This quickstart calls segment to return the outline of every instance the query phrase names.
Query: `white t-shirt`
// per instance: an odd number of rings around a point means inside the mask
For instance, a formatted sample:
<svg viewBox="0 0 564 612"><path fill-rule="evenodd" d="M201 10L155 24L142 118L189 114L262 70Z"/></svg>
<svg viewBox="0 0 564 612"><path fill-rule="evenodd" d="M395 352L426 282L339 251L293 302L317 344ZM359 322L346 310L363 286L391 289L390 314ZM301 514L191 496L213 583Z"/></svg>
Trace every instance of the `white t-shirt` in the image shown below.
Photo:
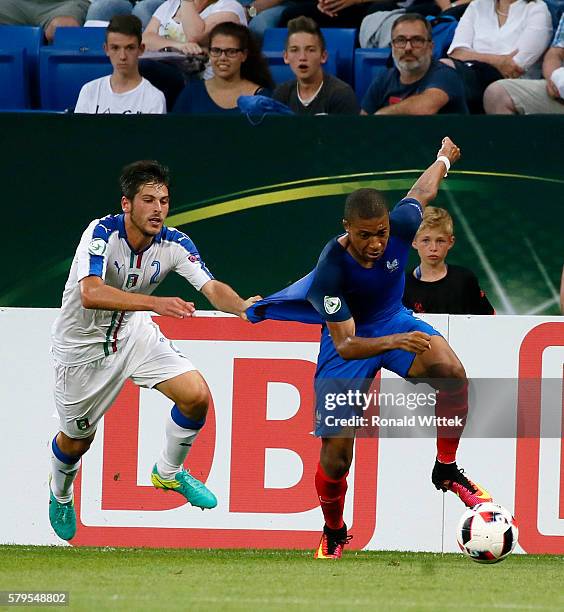
<svg viewBox="0 0 564 612"><path fill-rule="evenodd" d="M98 114L161 114L166 113L166 104L164 94L144 78L138 86L126 93L116 93L111 89L110 75L85 83L81 89L75 109L75 113Z"/></svg>
<svg viewBox="0 0 564 612"><path fill-rule="evenodd" d="M456 48L467 48L479 53L486 53L502 55L509 54L515 50L519 50L513 59L518 65L527 70L537 63L550 43L552 28L550 13L545 3L541 0L530 1L518 0L509 6L509 14L505 23L500 28L494 0L473 0L468 6L456 29L453 41L448 51L449 55Z"/></svg>
<svg viewBox="0 0 564 612"><path fill-rule="evenodd" d="M131 333L148 318L146 312L114 311L86 309L82 306L79 282L87 276L99 276L107 285L129 292L151 295L171 270L186 278L198 290L213 277L202 261L194 244L186 234L174 228L164 227L148 248L139 253L133 252L127 241L123 213L93 220L84 232L77 248L63 294L61 310L51 329L53 357L65 366L91 362L119 351Z"/></svg>
<svg viewBox="0 0 564 612"><path fill-rule="evenodd" d="M179 42L186 42L186 38L181 23L173 19L181 4L181 0L166 0L155 12L153 15L160 23L158 34L166 38ZM228 12L236 14L239 20L242 25L247 25L246 13L241 4L236 0L218 0L208 6L200 13L200 17L204 20L215 13L224 12Z"/></svg>

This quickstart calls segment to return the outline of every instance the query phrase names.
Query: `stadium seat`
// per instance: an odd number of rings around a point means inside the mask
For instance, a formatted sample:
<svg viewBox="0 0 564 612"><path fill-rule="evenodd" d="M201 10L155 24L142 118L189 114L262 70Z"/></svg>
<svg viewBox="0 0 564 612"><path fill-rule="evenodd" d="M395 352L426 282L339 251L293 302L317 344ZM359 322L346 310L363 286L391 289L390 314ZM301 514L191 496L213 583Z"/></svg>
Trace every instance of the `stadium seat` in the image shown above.
<svg viewBox="0 0 564 612"><path fill-rule="evenodd" d="M29 106L29 89L27 65L26 53L26 49L10 50L4 50L0 49L0 110L10 110L27 109Z"/></svg>
<svg viewBox="0 0 564 612"><path fill-rule="evenodd" d="M369 48L367 49L357 49L355 52L355 93L360 104L365 93L370 85L377 75L383 73L387 68L387 62L390 56L390 48Z"/></svg>
<svg viewBox="0 0 564 612"><path fill-rule="evenodd" d="M22 84L26 89L25 99L27 100L27 106L21 108L27 108L31 102L34 106L38 101L38 81L39 52L43 39L43 31L41 27L2 25L0 27L0 48L3 52L12 51L25 50L23 57L25 77L23 83L20 76L17 85L18 89ZM10 92L3 92L2 99L4 100L6 96ZM15 70L15 63L11 66Z"/></svg>
<svg viewBox="0 0 564 612"><path fill-rule="evenodd" d="M70 49L79 50L83 52L91 50L96 51L101 51L105 40L106 28L100 27L65 27L56 29L53 43L53 47L64 49Z"/></svg>
<svg viewBox="0 0 564 612"><path fill-rule="evenodd" d="M73 50L49 47L41 49L40 58L40 81L41 107L46 110L66 110L75 106L81 87L87 82L111 73L112 67L107 57L103 52L87 51L82 52Z"/></svg>
<svg viewBox="0 0 564 612"><path fill-rule="evenodd" d="M329 54L329 59L327 67L332 60L332 56L336 63L336 72L327 71L337 76L352 86L354 73L353 74L354 51L357 33L356 29L327 28L322 30L326 43ZM287 32L287 28L270 28L265 31L263 42L263 53L277 52L282 56L285 46Z"/></svg>
<svg viewBox="0 0 564 612"><path fill-rule="evenodd" d="M284 63L283 54L277 51L262 51L268 62L271 74L276 85L286 81L291 80L296 78L290 67ZM327 62L324 66L324 70L328 73L333 75L337 75L337 64L336 57L330 55Z"/></svg>

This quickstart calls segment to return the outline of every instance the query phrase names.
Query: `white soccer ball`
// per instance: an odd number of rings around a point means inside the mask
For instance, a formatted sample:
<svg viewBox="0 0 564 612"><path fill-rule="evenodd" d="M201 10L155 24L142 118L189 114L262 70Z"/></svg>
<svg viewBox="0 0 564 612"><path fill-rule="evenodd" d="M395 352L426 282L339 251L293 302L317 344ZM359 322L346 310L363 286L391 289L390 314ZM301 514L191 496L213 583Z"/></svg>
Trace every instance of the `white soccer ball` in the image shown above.
<svg viewBox="0 0 564 612"><path fill-rule="evenodd" d="M478 563L496 563L507 557L515 548L518 538L518 528L512 515L507 509L495 503L487 502L478 504L472 508L465 511L460 520L457 531L457 538L458 544L463 553Z"/></svg>

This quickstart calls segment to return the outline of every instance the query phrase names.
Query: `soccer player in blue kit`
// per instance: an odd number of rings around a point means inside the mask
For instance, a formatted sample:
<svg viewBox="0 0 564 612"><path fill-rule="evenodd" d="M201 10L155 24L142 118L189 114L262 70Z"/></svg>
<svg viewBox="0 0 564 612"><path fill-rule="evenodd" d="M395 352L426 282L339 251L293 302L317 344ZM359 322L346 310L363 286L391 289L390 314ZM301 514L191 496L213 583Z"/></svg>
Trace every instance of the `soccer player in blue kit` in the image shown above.
<svg viewBox="0 0 564 612"><path fill-rule="evenodd" d="M324 407L327 390L368 390L366 386L383 367L407 379L425 379L437 389L435 412L437 417L459 417L460 426L437 426L437 455L431 478L436 489L455 492L468 507L491 500L491 496L480 486L468 479L456 464L456 453L468 409L468 387L465 370L446 340L430 325L415 317L401 303L404 286L404 272L413 238L421 222L423 210L436 196L442 179L460 156L460 149L448 138L444 138L436 159L389 214L383 194L373 189L360 189L350 194L346 201L343 221L345 233L329 241L321 254L316 268L297 283L251 306L246 312L250 321L256 322L266 319L291 320L323 324L315 381L316 399L316 435L323 438L315 483L325 521L323 532L315 557L321 559L339 559L349 538L343 516L348 471L353 458L354 430L328 428L319 416L326 413Z"/></svg>

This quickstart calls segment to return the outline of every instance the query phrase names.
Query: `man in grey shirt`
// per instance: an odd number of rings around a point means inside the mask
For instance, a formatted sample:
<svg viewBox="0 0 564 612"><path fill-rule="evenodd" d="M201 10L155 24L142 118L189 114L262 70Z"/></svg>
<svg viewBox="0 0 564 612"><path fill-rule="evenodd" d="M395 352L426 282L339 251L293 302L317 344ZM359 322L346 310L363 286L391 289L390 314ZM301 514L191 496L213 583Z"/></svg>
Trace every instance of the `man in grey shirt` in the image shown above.
<svg viewBox="0 0 564 612"><path fill-rule="evenodd" d="M297 78L283 83L276 88L273 95L274 99L287 105L298 115L338 114L359 114L359 107L354 92L348 84L323 71L322 65L327 61L327 52L324 38L318 26L312 19L302 16L288 22L288 36L283 60L289 65Z"/></svg>

